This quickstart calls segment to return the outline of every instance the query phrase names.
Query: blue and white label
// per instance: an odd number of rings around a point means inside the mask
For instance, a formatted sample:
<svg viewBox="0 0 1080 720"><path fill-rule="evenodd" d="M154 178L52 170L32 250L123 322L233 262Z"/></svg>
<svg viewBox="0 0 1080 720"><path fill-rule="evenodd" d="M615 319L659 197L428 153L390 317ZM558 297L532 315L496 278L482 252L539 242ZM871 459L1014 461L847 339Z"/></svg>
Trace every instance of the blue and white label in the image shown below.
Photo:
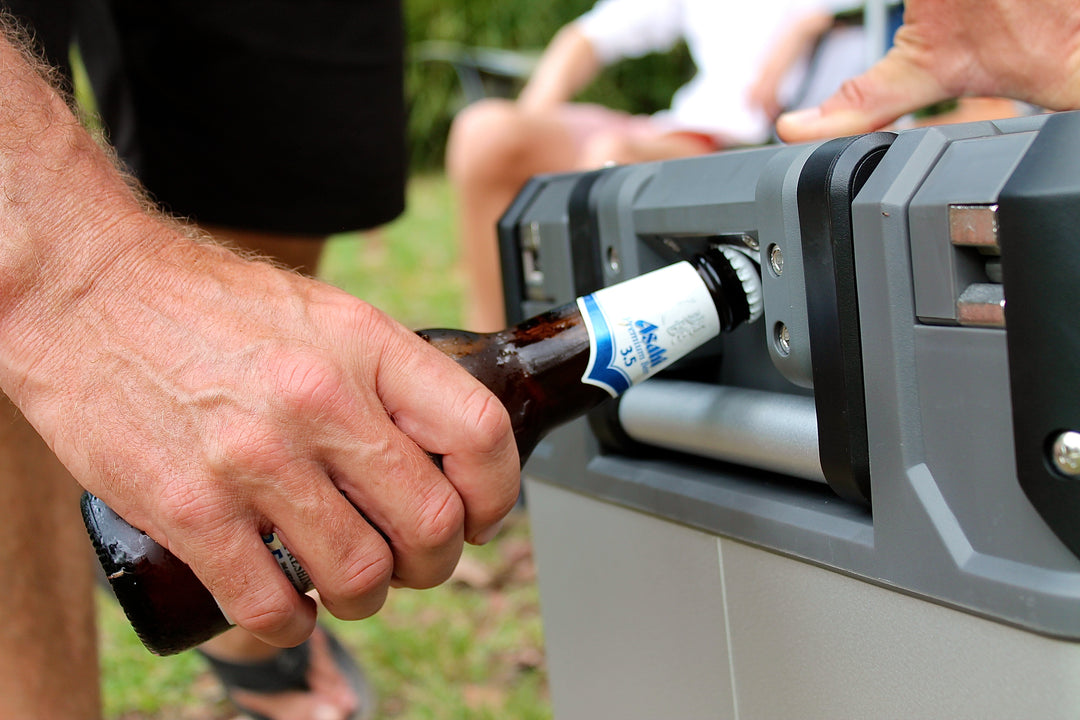
<svg viewBox="0 0 1080 720"><path fill-rule="evenodd" d="M301 594L312 590L314 586L305 570L282 542L276 533L271 532L261 537L263 542L291 583Z"/></svg>
<svg viewBox="0 0 1080 720"><path fill-rule="evenodd" d="M590 360L581 382L603 388L613 396L620 395L633 385L655 374L720 333L720 323L711 295L691 263L681 262L577 299L578 307L585 320L591 343Z"/></svg>

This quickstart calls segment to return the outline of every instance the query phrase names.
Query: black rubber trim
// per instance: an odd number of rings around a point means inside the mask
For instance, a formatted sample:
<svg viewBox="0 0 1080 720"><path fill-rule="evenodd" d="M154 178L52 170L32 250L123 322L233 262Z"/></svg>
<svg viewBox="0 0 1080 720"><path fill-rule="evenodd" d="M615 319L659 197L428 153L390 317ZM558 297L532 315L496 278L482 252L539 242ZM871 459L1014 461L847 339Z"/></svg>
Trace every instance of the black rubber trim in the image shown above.
<svg viewBox="0 0 1080 720"><path fill-rule="evenodd" d="M634 457L643 454L644 446L626 433L621 424L619 417L619 406L622 400L621 396L603 403L589 412L586 417L590 429L599 443L602 452Z"/></svg>
<svg viewBox="0 0 1080 720"><path fill-rule="evenodd" d="M860 330L851 213L851 203L896 136L891 133L875 133L825 142L810 155L801 172L797 190L805 278L820 463L829 487L846 499L870 504L870 474Z"/></svg>
<svg viewBox="0 0 1080 720"><path fill-rule="evenodd" d="M593 187L600 178L611 172L615 168L603 168L598 170L580 173L570 191L567 201L567 228L575 296L586 295L604 287L596 202L592 192ZM515 324L525 319L523 305L526 300L520 239L520 234L524 216L537 196L549 183L550 176L540 175L530 179L497 222L497 229L504 294L504 303L508 324Z"/></svg>
<svg viewBox="0 0 1080 720"><path fill-rule="evenodd" d="M508 325L513 325L525 320L523 305L526 299L525 295L524 274L520 240L520 227L522 216L531 205L534 199L548 183L541 176L531 178L517 195L497 222L497 232L503 288L503 299Z"/></svg>
<svg viewBox="0 0 1080 720"><path fill-rule="evenodd" d="M599 220L593 188L600 179L611 172L614 168L601 169L582 173L570 193L567 206L568 220L567 224L570 248L575 296L580 297L601 289L604 285L601 257Z"/></svg>
<svg viewBox="0 0 1080 720"><path fill-rule="evenodd" d="M1049 460L1055 438L1065 430L1080 431L1080 257L1077 239L1080 217L1080 114L1074 112L1051 115L1046 122L999 195L999 239L1004 283L1006 328L1017 477L1022 489L1047 524L1073 553L1080 557L1080 478L1063 475Z"/></svg>

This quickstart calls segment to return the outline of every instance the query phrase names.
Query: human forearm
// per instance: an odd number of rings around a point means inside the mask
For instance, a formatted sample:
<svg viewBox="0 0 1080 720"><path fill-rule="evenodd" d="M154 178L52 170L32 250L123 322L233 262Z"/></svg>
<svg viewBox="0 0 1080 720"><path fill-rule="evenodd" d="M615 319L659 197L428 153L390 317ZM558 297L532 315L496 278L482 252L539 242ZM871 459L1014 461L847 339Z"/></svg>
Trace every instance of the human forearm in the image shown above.
<svg viewBox="0 0 1080 720"><path fill-rule="evenodd" d="M546 110L570 100L595 78L600 69L600 64L590 42L572 23L563 27L556 35L546 49L536 69L519 97L518 103L526 110Z"/></svg>
<svg viewBox="0 0 1080 720"><path fill-rule="evenodd" d="M261 535L275 530L308 571L327 609L342 618L358 618L378 610L391 580L409 587L427 587L447 578L465 541L482 541L515 501L519 468L508 417L495 398L450 359L371 306L324 284L192 239L190 230L150 210L47 83L10 43L0 43L0 383L79 482L190 565L232 619L273 644L297 644L309 633L315 618L311 600L297 595L262 544ZM430 462L429 454L443 455L443 471Z"/></svg>
<svg viewBox="0 0 1080 720"><path fill-rule="evenodd" d="M0 40L0 348L0 386L18 400L25 370L35 364L49 333L71 322L93 278L99 278L142 241L143 214L138 199L105 152L80 125L63 100L44 78L41 69L7 38Z"/></svg>

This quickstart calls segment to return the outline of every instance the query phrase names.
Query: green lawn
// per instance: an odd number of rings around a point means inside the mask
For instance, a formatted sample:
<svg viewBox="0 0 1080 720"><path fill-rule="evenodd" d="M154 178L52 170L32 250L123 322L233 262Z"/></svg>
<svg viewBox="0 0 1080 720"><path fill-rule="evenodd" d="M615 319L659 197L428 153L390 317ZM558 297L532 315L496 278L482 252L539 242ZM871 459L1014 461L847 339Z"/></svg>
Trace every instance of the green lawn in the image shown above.
<svg viewBox="0 0 1080 720"><path fill-rule="evenodd" d="M423 175L410 179L407 210L398 220L374 232L344 234L331 238L319 272L325 280L379 307L410 328L453 327L461 325L463 284L458 262L457 232L454 223L453 196L443 175Z"/></svg>
<svg viewBox="0 0 1080 720"><path fill-rule="evenodd" d="M467 547L459 577L436 589L423 591L393 590L382 612L366 621L347 623L325 618L366 667L381 697L381 717L423 720L542 720L550 718L540 619L527 518L515 515L497 540L482 548ZM336 236L328 247L321 272L327 280L375 304L412 328L460 325L462 285L456 266L457 250L451 194L442 176L423 176L410 182L409 208L403 217L376 233ZM154 658L142 647L116 605L102 594L99 605L102 645L103 693L109 720L221 720L234 717L220 689L199 658L191 653L167 658Z"/></svg>

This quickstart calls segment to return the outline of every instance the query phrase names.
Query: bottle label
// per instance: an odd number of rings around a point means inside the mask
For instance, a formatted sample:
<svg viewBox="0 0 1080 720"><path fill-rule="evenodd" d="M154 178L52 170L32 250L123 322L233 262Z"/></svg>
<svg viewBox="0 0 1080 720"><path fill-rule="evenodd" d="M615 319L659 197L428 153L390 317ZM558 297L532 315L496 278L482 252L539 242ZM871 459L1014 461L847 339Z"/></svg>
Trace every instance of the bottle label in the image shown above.
<svg viewBox="0 0 1080 720"><path fill-rule="evenodd" d="M314 587L306 571L281 541L275 532L263 536L262 540L292 584L300 593L305 593Z"/></svg>
<svg viewBox="0 0 1080 720"><path fill-rule="evenodd" d="M655 374L720 333L720 322L712 297L696 270L689 262L681 262L579 298L577 302L590 336L590 361L581 382L603 388L617 397L631 386Z"/></svg>

